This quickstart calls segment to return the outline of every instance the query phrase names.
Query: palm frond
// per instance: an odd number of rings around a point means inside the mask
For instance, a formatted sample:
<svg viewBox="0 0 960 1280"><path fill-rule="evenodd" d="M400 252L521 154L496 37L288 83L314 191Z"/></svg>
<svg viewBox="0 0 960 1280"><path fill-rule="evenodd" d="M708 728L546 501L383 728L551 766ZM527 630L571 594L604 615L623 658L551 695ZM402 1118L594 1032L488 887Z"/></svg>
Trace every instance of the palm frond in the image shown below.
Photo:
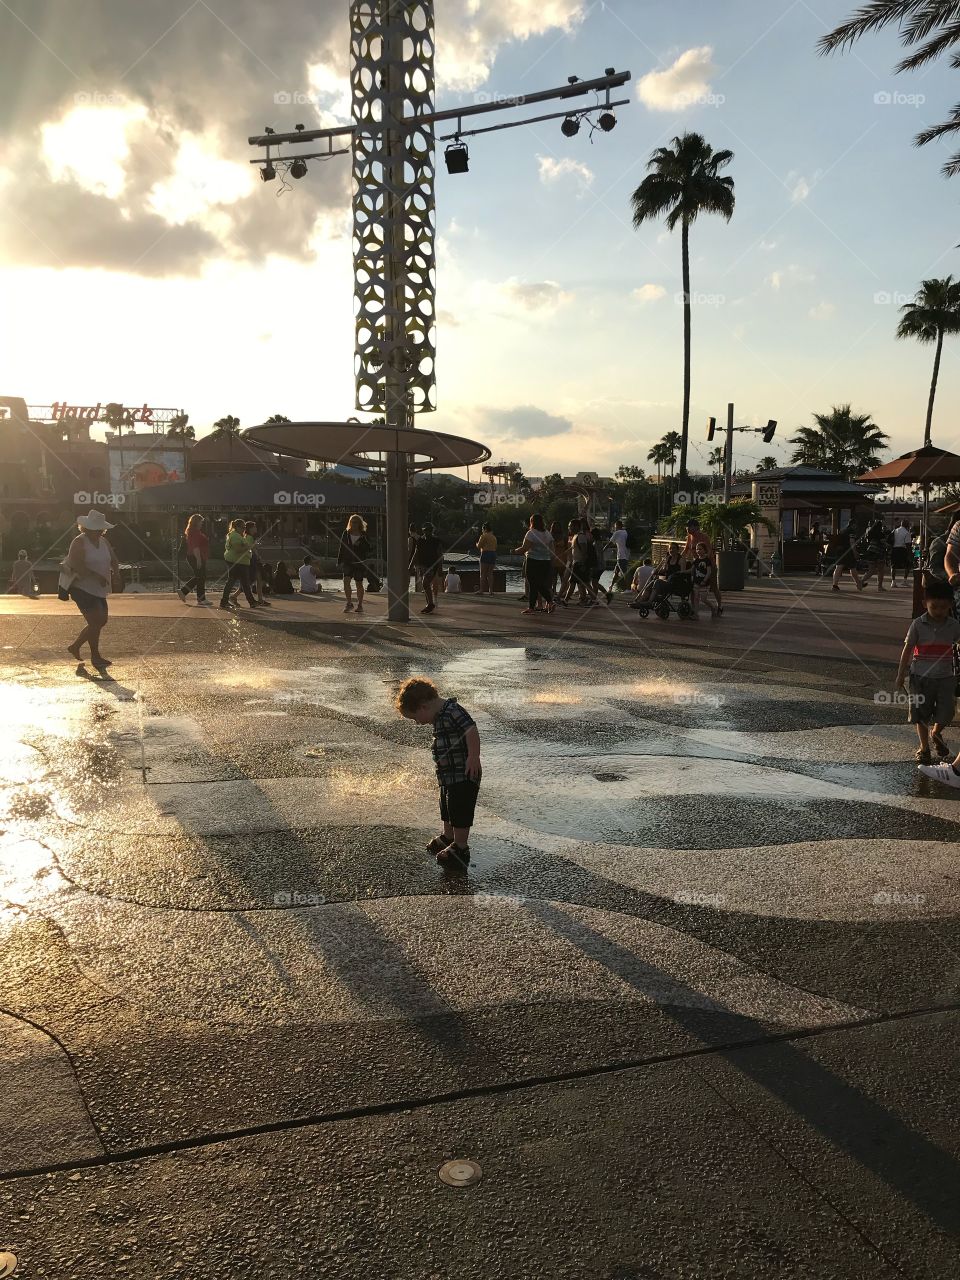
<svg viewBox="0 0 960 1280"><path fill-rule="evenodd" d="M824 54L848 48L857 40L870 32L879 30L891 23L902 23L912 12L925 6L927 0L872 0L869 4L862 5L851 18L828 33L818 43L819 51Z"/></svg>

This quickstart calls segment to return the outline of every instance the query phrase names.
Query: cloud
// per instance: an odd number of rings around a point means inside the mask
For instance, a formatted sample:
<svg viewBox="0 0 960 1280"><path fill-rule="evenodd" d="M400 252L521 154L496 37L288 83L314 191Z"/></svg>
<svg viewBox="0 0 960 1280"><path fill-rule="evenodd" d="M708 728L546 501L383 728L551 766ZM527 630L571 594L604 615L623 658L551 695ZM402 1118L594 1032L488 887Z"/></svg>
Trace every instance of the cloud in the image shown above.
<svg viewBox="0 0 960 1280"><path fill-rule="evenodd" d="M349 111L348 5L286 0L281 18L260 0L233 0L229 7L197 3L173 8L164 0L99 0L96 5L62 4L62 0L10 0L0 6L0 41L7 70L0 80L0 110L6 140L0 150L0 265L99 268L155 276L199 274L211 260L262 263L273 255L308 258L319 220L350 206L351 176L348 156L310 165L307 177L279 199L280 182L264 185L250 178L248 137L271 125L282 131L343 120ZM495 6L468 0L449 0L441 9L438 74L445 87L483 82L501 45L574 25L584 16L584 0L503 0ZM206 157L203 177L196 155Z"/></svg>
<svg viewBox="0 0 960 1280"><path fill-rule="evenodd" d="M545 185L552 185L568 177L575 178L583 192L594 182L594 173L582 162L569 158L564 158L559 161L551 157L538 155L539 175L540 181Z"/></svg>
<svg viewBox="0 0 960 1280"><path fill-rule="evenodd" d="M648 73L637 82L637 92L641 100L650 108L657 111L679 111L710 98L710 78L715 70L712 59L713 51L712 46L702 46L689 49L682 53L671 66L665 69Z"/></svg>
<svg viewBox="0 0 960 1280"><path fill-rule="evenodd" d="M571 300L574 295L564 291L558 282L551 281L527 282L512 279L501 285L501 291L507 298L525 309L530 311L551 310L558 308Z"/></svg>
<svg viewBox="0 0 960 1280"><path fill-rule="evenodd" d="M658 301L666 296L667 291L663 286L651 283L646 283L638 288L634 289L631 296L642 304Z"/></svg>
<svg viewBox="0 0 960 1280"><path fill-rule="evenodd" d="M816 278L814 274L796 264L791 264L784 268L773 271L765 280L771 289L778 292L785 286L795 284L804 284L813 282Z"/></svg>
<svg viewBox="0 0 960 1280"><path fill-rule="evenodd" d="M835 312L835 305L825 300L810 309L808 313L811 319L818 320L829 319Z"/></svg>
<svg viewBox="0 0 960 1280"><path fill-rule="evenodd" d="M448 310L440 309L437 312L437 320L438 324L448 327L459 327L460 321L454 313Z"/></svg>
<svg viewBox="0 0 960 1280"><path fill-rule="evenodd" d="M508 409L498 409L488 408L481 411L488 431L496 437L519 440L554 436L569 433L574 427L572 421L532 405L523 405Z"/></svg>
<svg viewBox="0 0 960 1280"><path fill-rule="evenodd" d="M437 83L445 90L473 91L488 79L493 62L500 47L511 41L529 39L555 29L570 31L584 18L588 8L587 0L497 0L496 4L483 0L448 0L437 6Z"/></svg>
<svg viewBox="0 0 960 1280"><path fill-rule="evenodd" d="M822 171L818 169L809 180L797 171L790 171L784 180L784 184L787 189L791 202L800 203L806 200L822 175Z"/></svg>

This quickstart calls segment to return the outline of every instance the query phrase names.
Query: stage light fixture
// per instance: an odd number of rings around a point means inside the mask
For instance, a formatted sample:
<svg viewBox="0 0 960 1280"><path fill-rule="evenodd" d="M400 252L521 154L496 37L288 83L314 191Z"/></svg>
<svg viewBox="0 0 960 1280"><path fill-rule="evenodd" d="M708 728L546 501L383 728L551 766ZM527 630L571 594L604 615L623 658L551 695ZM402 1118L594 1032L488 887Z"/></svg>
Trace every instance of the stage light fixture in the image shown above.
<svg viewBox="0 0 960 1280"><path fill-rule="evenodd" d="M301 179L307 174L307 165L305 161L298 158L291 163L289 171L291 176L295 179Z"/></svg>
<svg viewBox="0 0 960 1280"><path fill-rule="evenodd" d="M598 122L601 129L605 132L610 132L617 126L617 117L611 112L605 112L600 115Z"/></svg>
<svg viewBox="0 0 960 1280"><path fill-rule="evenodd" d="M561 127L562 132L565 137L571 138L577 135L580 129L580 120L575 116L566 116L563 121Z"/></svg>
<svg viewBox="0 0 960 1280"><path fill-rule="evenodd" d="M261 168L260 173L262 181L266 182L273 181L276 177L276 171L272 163L267 163Z"/></svg>
<svg viewBox="0 0 960 1280"><path fill-rule="evenodd" d="M451 174L467 173L469 169L469 153L467 145L461 141L455 141L446 147L444 155L447 171Z"/></svg>

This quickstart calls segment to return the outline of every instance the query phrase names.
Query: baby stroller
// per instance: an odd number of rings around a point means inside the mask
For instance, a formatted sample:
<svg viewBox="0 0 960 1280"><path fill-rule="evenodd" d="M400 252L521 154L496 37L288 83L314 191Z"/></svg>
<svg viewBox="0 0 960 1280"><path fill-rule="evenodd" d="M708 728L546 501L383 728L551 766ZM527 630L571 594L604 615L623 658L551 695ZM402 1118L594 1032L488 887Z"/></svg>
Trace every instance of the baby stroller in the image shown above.
<svg viewBox="0 0 960 1280"><path fill-rule="evenodd" d="M639 616L643 618L648 617L651 610L660 618L666 620L673 611L681 618L692 617L693 610L690 600L692 589L692 579L689 573L679 572L674 574L665 582L655 579L652 591L648 599L637 605Z"/></svg>

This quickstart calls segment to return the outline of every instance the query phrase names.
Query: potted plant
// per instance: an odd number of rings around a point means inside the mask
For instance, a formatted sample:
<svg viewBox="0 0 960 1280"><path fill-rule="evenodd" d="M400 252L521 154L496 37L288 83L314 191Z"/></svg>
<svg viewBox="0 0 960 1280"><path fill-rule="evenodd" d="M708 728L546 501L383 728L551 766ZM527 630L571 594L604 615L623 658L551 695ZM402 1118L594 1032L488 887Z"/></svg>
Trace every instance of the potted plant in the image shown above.
<svg viewBox="0 0 960 1280"><path fill-rule="evenodd" d="M776 533L776 526L764 516L756 502L748 497L727 502L705 502L696 507L676 506L664 522L664 529L680 536L688 520L694 518L699 520L701 527L717 549L718 583L720 590L743 590L745 585L749 531L753 526L762 525L772 532Z"/></svg>

